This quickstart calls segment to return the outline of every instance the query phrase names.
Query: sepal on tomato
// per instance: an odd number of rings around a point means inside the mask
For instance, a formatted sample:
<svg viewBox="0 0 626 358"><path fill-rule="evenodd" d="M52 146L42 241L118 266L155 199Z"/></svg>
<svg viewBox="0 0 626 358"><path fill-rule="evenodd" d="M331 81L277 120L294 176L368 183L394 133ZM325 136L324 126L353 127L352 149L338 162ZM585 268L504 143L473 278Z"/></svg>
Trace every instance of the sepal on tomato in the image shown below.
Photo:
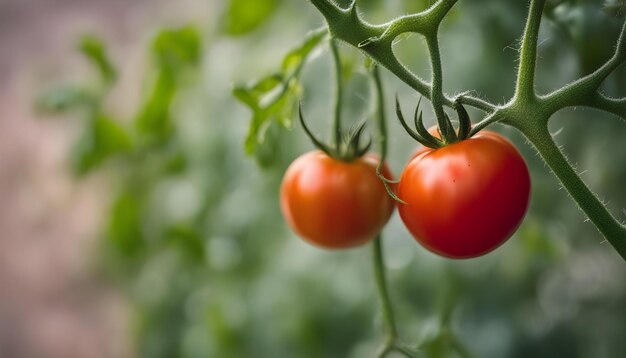
<svg viewBox="0 0 626 358"><path fill-rule="evenodd" d="M409 126L405 120L402 112L397 94L396 95L396 114L401 124L407 133L413 138L425 146L433 148L437 148L441 146L435 139L432 135L429 134L425 136L414 130ZM419 109L419 101L417 106ZM416 113L418 111L416 108ZM421 120L421 115L419 117ZM416 122L420 121L418 119Z"/></svg>
<svg viewBox="0 0 626 358"><path fill-rule="evenodd" d="M464 140L468 138L471 130L471 121L468 113L460 102L460 96L455 101L454 108L457 113L459 121L459 125L458 136L459 141Z"/></svg>
<svg viewBox="0 0 626 358"><path fill-rule="evenodd" d="M469 138L471 129L471 121L467 112L460 102L459 97L455 102L453 108L457 113L459 121L458 131L454 131L447 137L440 132L438 137L429 132L426 128L423 121L423 112L420 111L421 97L418 101L414 114L414 123L415 129L411 128L407 123L402 112L397 94L396 94L396 114L402 126L409 135L424 146L436 149L446 145L455 143ZM451 121L448 115L444 113L445 119L452 127Z"/></svg>
<svg viewBox="0 0 626 358"><path fill-rule="evenodd" d="M362 143L362 138L367 121L363 120L346 131L340 131L340 140L337 146L333 146L326 143L316 137L307 125L302 112L302 107L300 103L299 108L299 118L305 132L311 140L315 147L322 151L329 156L336 159L347 162L350 162L363 156L368 152L372 145L372 141L371 136L363 146Z"/></svg>

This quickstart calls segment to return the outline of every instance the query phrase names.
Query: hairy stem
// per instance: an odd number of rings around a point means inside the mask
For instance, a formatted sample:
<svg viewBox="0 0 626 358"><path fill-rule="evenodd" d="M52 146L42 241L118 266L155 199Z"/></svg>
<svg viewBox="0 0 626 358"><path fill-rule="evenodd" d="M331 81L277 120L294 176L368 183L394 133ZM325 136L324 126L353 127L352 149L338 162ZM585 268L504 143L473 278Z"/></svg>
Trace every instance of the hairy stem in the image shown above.
<svg viewBox="0 0 626 358"><path fill-rule="evenodd" d="M392 44L396 37L405 32L412 32L424 34L434 32L447 13L458 0L441 0L434 4L427 10L418 14L403 16L384 24L376 25L371 24L360 18L354 6L344 10L329 0L309 0L320 12L327 21L330 33L335 37L359 49L419 93L430 99L430 85L413 73L401 63L397 59L393 53ZM470 96L465 96L460 100L463 104L472 106L486 112L491 112L496 106L481 99ZM443 101L444 105L450 107L454 106L454 99L446 96Z"/></svg>
<svg viewBox="0 0 626 358"><path fill-rule="evenodd" d="M444 98L443 89L443 73L437 36L437 32L435 31L426 36L426 40L430 55L432 75L430 96L434 112L436 116L439 128L442 132L443 139L447 142L454 142L454 129L449 121L446 117L443 107Z"/></svg>
<svg viewBox="0 0 626 358"><path fill-rule="evenodd" d="M470 137L474 135L491 124L499 121L503 119L499 110L497 110L488 115L482 120L471 128L469 136Z"/></svg>
<svg viewBox="0 0 626 358"><path fill-rule="evenodd" d="M617 114L622 114L621 101L606 98L596 91L604 80L626 57L623 42L626 35L626 24L622 29L614 56L595 72L546 96L538 97L534 89L534 81L537 52L537 40L542 13L546 0L531 0L530 8L520 52L520 63L514 100L499 110L503 114L500 120L520 130L531 142L574 200L623 259L626 260L626 228L611 215L606 207L581 179L559 149L549 133L547 126L550 117L559 109L577 104L596 106Z"/></svg>
<svg viewBox="0 0 626 358"><path fill-rule="evenodd" d="M622 28L617 44L615 54L602 66L592 73L557 90L544 97L549 102L551 114L563 108L579 105L582 105L599 109L618 115L626 120L626 99L616 99L608 98L598 92L598 90L604 80L618 67L626 60L626 43L626 21Z"/></svg>
<svg viewBox="0 0 626 358"><path fill-rule="evenodd" d="M574 170L553 140L546 126L540 130L533 128L533 130L521 129L526 136L535 147L545 161L559 179L568 192L607 240L617 251L624 260L626 260L626 228L622 225L612 216L604 205L598 198L587 186Z"/></svg>
<svg viewBox="0 0 626 358"><path fill-rule="evenodd" d="M593 108L601 110L615 115L624 121L626 121L626 98L616 99L607 97L599 93L594 94L587 97L582 101L582 105Z"/></svg>
<svg viewBox="0 0 626 358"><path fill-rule="evenodd" d="M431 28L437 28L451 9L459 0L439 0L426 11L426 15L431 22Z"/></svg>
<svg viewBox="0 0 626 358"><path fill-rule="evenodd" d="M532 101L535 96L534 82L537 52L537 46L539 30L541 21L541 17L546 0L532 0L530 4L530 8L520 51L520 64L518 70L515 97L518 101Z"/></svg>

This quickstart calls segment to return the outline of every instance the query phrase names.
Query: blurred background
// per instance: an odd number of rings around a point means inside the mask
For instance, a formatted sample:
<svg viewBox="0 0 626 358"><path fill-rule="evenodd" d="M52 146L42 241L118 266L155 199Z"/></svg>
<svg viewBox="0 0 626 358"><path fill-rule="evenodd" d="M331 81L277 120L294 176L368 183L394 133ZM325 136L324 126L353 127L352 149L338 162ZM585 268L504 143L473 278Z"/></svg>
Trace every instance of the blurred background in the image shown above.
<svg viewBox="0 0 626 358"><path fill-rule="evenodd" d="M309 31L324 25L323 19L307 1L267 0L134 0L0 0L0 305L0 357L373 357L383 337L368 247L330 253L307 245L290 232L280 216L277 197L283 171L294 158L313 147L293 122L293 106L299 97L315 132L329 136L332 70L328 48L322 41L307 57L300 46ZM384 232L385 258L401 336L433 357L461 357L449 342L458 341L475 357L626 357L626 265L579 210L522 137L505 127L495 127L517 144L531 167L533 186L531 208L519 232L500 249L479 259L453 261L430 254L412 239L395 214ZM526 14L527 2L461 0L442 25L441 38L445 89L450 94L472 89L483 98L502 103L512 95L518 43ZM623 0L548 1L540 36L538 89L545 93L594 70L611 56L626 10ZM626 220L626 128L624 122L595 110L577 108L559 112L550 124L556 139L586 181L618 216ZM253 112L232 94L258 96L250 81L291 70L283 57L295 48L290 60L308 59L299 82L274 109ZM355 50L342 46L347 83L345 117L357 121L371 114L371 92L363 58ZM419 96L383 70L387 94L391 167L397 175L416 146L401 129L391 111L392 95L397 92L408 110ZM427 7L429 0L359 0L363 17L376 23ZM422 38L406 35L395 46L396 54L415 72L428 79L428 56ZM621 66L603 84L603 91L614 96L626 96L626 66ZM249 131L251 119L264 123L261 129Z"/></svg>

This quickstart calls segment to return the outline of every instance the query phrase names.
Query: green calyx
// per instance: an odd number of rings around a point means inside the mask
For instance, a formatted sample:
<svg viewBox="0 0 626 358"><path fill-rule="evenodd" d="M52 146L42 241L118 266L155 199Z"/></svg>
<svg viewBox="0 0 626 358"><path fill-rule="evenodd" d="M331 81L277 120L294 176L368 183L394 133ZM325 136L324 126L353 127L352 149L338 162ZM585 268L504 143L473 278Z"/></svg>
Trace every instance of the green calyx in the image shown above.
<svg viewBox="0 0 626 358"><path fill-rule="evenodd" d="M335 144L330 145L317 138L312 132L306 123L302 112L302 108L300 104L299 109L299 119L305 132L312 142L314 146L332 158L346 162L351 162L363 156L368 152L372 145L372 139L370 138L363 144L362 138L366 124L366 120L362 120L347 130L338 129L338 139Z"/></svg>
<svg viewBox="0 0 626 358"><path fill-rule="evenodd" d="M471 136L471 121L467 112L461 103L459 97L453 102L453 107L457 113L459 124L456 132L449 117L444 111L443 117L444 123L453 130L445 132L438 129L440 137L436 137L427 130L423 122L423 112L420 110L421 96L418 102L414 114L414 125L415 129L411 128L404 118L397 94L396 96L396 114L402 126L409 135L423 145L435 149L467 139Z"/></svg>

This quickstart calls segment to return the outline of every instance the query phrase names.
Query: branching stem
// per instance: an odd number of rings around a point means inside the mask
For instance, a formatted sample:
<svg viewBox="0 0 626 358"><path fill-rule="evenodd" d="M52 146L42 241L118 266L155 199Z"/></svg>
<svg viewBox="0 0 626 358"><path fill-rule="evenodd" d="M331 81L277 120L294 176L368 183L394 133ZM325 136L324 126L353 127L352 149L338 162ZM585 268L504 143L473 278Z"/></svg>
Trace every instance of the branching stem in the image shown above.
<svg viewBox="0 0 626 358"><path fill-rule="evenodd" d="M374 25L360 18L354 3L347 9L340 8L331 0L309 0L322 14L326 19L332 36L360 49L382 66L387 69L412 88L430 99L431 88L427 82L420 78L399 62L393 53L392 45L394 40L401 34L410 32L419 33L425 36L429 33L436 33L438 27L445 16L458 0L440 0L421 13L403 16L384 24ZM496 109L494 105L486 101L467 95L460 100L462 104L472 106L486 112L490 112ZM450 108L454 105L454 99L445 95L442 103Z"/></svg>
<svg viewBox="0 0 626 358"><path fill-rule="evenodd" d="M512 126L517 129L528 138L576 202L621 256L626 260L626 228L615 219L600 200L588 188L565 158L547 131L548 122L552 115L563 108L574 106L587 106L614 114L626 121L626 98L610 98L599 92L599 88L608 75L626 61L626 23L620 33L614 55L598 70L547 95L537 95L534 86L537 58L537 46L542 14L546 0L531 0L521 46L515 94L506 104L499 105L468 95L458 97L460 103L474 107L486 112L485 118L472 127L471 135L496 122ZM419 13L406 15L383 24L371 24L360 18L354 2L348 9L339 8L333 0L309 0L325 17L331 35L359 49L419 93L431 100L438 119L442 118L443 106L454 107L454 99L444 94L442 86L442 73L437 37L437 31L440 23L457 1L453 0L439 0L428 9ZM419 33L425 37L428 45L433 73L432 82L428 83L414 74L396 58L392 48L394 40L403 33ZM440 126L444 132L447 126L440 122Z"/></svg>

